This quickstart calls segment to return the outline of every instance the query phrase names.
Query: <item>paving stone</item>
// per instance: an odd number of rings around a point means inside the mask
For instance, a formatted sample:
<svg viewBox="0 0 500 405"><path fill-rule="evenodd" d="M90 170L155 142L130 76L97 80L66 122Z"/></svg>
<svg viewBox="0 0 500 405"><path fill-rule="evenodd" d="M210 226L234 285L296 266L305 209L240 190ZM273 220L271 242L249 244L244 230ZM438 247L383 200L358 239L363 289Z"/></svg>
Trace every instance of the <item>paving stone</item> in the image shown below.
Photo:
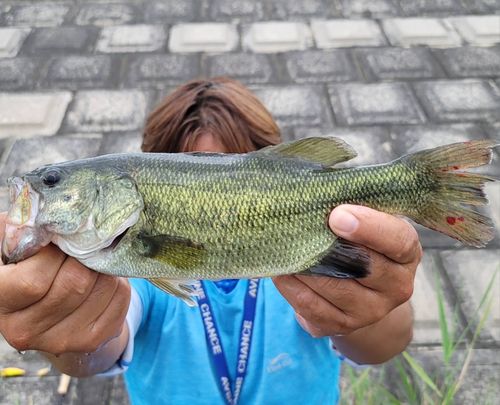
<svg viewBox="0 0 500 405"><path fill-rule="evenodd" d="M451 20L454 27L467 42L473 45L487 45L500 44L500 16L472 16L455 18Z"/></svg>
<svg viewBox="0 0 500 405"><path fill-rule="evenodd" d="M120 59L106 55L88 56L72 55L74 56L62 56L53 59L49 67L45 76L41 82L41 87L46 88L55 88L76 90L87 88L104 88L115 87L120 67Z"/></svg>
<svg viewBox="0 0 500 405"><path fill-rule="evenodd" d="M414 331L412 345L433 344L440 344L442 341L439 319L439 307L437 295L437 285L436 274L439 279L439 284L442 290L446 289L446 283L439 274L436 262L434 260L437 251L429 250L424 250L424 254L422 260L417 269L414 285L414 291L411 300L414 313ZM446 318L451 321L453 319L454 305L447 299L447 295L443 292L444 306ZM462 329L458 328L457 332L461 333Z"/></svg>
<svg viewBox="0 0 500 405"><path fill-rule="evenodd" d="M63 23L71 8L71 3L40 3L34 4L13 5L7 13L3 17L3 24L17 26L44 27L58 26Z"/></svg>
<svg viewBox="0 0 500 405"><path fill-rule="evenodd" d="M95 25L100 26L130 24L136 22L136 15L138 14L138 10L130 4L107 4L92 3L88 4L83 4L75 19L75 23L79 25Z"/></svg>
<svg viewBox="0 0 500 405"><path fill-rule="evenodd" d="M334 11L333 2L330 0L310 0L306 1L300 0L274 0L272 3L272 18L283 20L302 20L312 18L329 18L334 16Z"/></svg>
<svg viewBox="0 0 500 405"><path fill-rule="evenodd" d="M432 54L427 48L416 47L407 49L401 48L374 48L360 49L355 51L362 66L365 67L366 76L371 80L375 81L382 80L412 80L416 79L445 77L444 72L435 59Z"/></svg>
<svg viewBox="0 0 500 405"><path fill-rule="evenodd" d="M332 51L319 51L289 52L283 55L286 62L286 66L288 74L293 81L300 83L332 82L362 81L363 77L350 52L346 50L336 50Z"/></svg>
<svg viewBox="0 0 500 405"><path fill-rule="evenodd" d="M275 57L263 54L245 53L231 53L218 55L208 56L205 61L206 71L209 77L223 76L232 78L242 83L249 84L257 84L273 82L277 81L277 71Z"/></svg>
<svg viewBox="0 0 500 405"><path fill-rule="evenodd" d="M170 52L226 52L234 50L238 44L238 35L236 26L231 24L219 23L193 23L189 24L179 24L172 27L170 32L169 45Z"/></svg>
<svg viewBox="0 0 500 405"><path fill-rule="evenodd" d="M357 157L337 166L339 167L348 167L373 164L386 163L396 158L387 130L380 127L362 127L360 128L335 128L331 129L299 128L295 128L295 138L299 139L312 136L333 136L341 138L354 148L358 154Z"/></svg>
<svg viewBox="0 0 500 405"><path fill-rule="evenodd" d="M31 89L37 81L39 71L44 61L36 58L31 58L17 57L19 58L0 59L0 89L5 90L21 90Z"/></svg>
<svg viewBox="0 0 500 405"><path fill-rule="evenodd" d="M492 82L484 80L466 80L462 81L440 81L415 83L414 88L418 97L422 103L426 112L431 120L439 122L461 121L474 120L496 120L500 118L500 91Z"/></svg>
<svg viewBox="0 0 500 405"><path fill-rule="evenodd" d="M327 100L321 87L317 86L298 86L276 87L266 86L268 87L255 87L250 89L260 100L271 113L280 128L284 128L294 126L321 126L323 127L332 125L332 118L329 111Z"/></svg>
<svg viewBox="0 0 500 405"><path fill-rule="evenodd" d="M212 0L209 2L208 13L210 19L217 21L227 21L236 22L240 21L249 22L258 21L264 19L265 15L265 10L264 3L259 0Z"/></svg>
<svg viewBox="0 0 500 405"><path fill-rule="evenodd" d="M150 94L136 90L112 91L96 91L82 91L77 93L67 115L64 128L68 132L98 132L127 131L137 130L143 126L150 100Z"/></svg>
<svg viewBox="0 0 500 405"><path fill-rule="evenodd" d="M68 104L72 98L71 92L48 92L46 93L0 93L0 137L17 136L17 137L39 135L52 135L56 133L59 128Z"/></svg>
<svg viewBox="0 0 500 405"><path fill-rule="evenodd" d="M375 21L367 20L327 20L325 21L312 21L311 24L313 34L318 48L333 48L359 46L380 46L386 44L385 39L378 25Z"/></svg>
<svg viewBox="0 0 500 405"><path fill-rule="evenodd" d="M21 377L9 379L8 383L5 382L0 385L0 398L3 404L28 404L33 403L39 405L49 405L56 404L58 400L57 388L59 383L59 376L53 376L41 378L36 376L34 377Z"/></svg>
<svg viewBox="0 0 500 405"><path fill-rule="evenodd" d="M304 50L313 46L312 36L309 28L306 23L294 22L289 22L270 21L266 22L243 25L243 36L242 41L243 49L259 53L270 53L285 52L295 50Z"/></svg>
<svg viewBox="0 0 500 405"><path fill-rule="evenodd" d="M26 38L31 30L29 29L7 28L0 28L0 58L8 58L15 57L18 53Z"/></svg>
<svg viewBox="0 0 500 405"><path fill-rule="evenodd" d="M466 46L466 47L446 49L444 50L436 50L435 53L447 72L452 77L496 77L500 75L500 47L480 47Z"/></svg>
<svg viewBox="0 0 500 405"><path fill-rule="evenodd" d="M392 45L397 46L427 45L433 47L443 47L458 46L462 43L459 35L449 27L441 19L407 18L396 18L381 21L383 28Z"/></svg>
<svg viewBox="0 0 500 405"><path fill-rule="evenodd" d="M142 138L142 134L138 132L133 132L131 133L117 133L107 134L104 139L103 147L101 150L102 154L123 153L141 153Z"/></svg>
<svg viewBox="0 0 500 405"><path fill-rule="evenodd" d="M461 2L456 0L399 0L404 15L418 16L429 15L441 15L446 16L460 14L466 14L467 10Z"/></svg>
<svg viewBox="0 0 500 405"><path fill-rule="evenodd" d="M114 377L115 381L112 387L109 403L110 404L131 405L126 385L124 379L123 374L118 376Z"/></svg>
<svg viewBox="0 0 500 405"><path fill-rule="evenodd" d="M98 30L93 27L70 27L44 28L35 29L28 39L23 49L28 54L46 54L51 55L57 53L72 53L88 51L94 44L98 34Z"/></svg>
<svg viewBox="0 0 500 405"><path fill-rule="evenodd" d="M500 263L500 250L488 250L467 249L458 251L444 251L440 253L444 265L447 271L448 276L457 294L461 309L467 318L467 322L472 322L477 326L486 307L485 305L480 312L478 317L474 319L474 313L478 308L483 296L487 289ZM500 286L499 277L497 276L492 288L492 292L493 302L491 306L489 316L484 324L484 328L481 334L482 338L500 341Z"/></svg>
<svg viewBox="0 0 500 405"><path fill-rule="evenodd" d="M4 184L9 177L21 175L45 164L56 163L88 157L96 156L99 150L102 139L101 135L89 135L74 137L69 136L45 137L40 137L28 139L17 139L12 147L2 170L0 177L0 183Z"/></svg>
<svg viewBox="0 0 500 405"><path fill-rule="evenodd" d="M0 212L5 212L9 210L10 206L10 192L8 188L6 187L0 187ZM0 335L0 358L2 358L6 350L8 349L12 350L12 349L3 338L1 334Z"/></svg>
<svg viewBox="0 0 500 405"><path fill-rule="evenodd" d="M130 59L126 80L127 85L133 87L137 85L144 87L162 87L180 84L199 76L199 66L200 64L198 55L188 55L166 54L164 55L153 55L147 56L137 55Z"/></svg>
<svg viewBox="0 0 500 405"><path fill-rule="evenodd" d="M471 12L476 13L494 13L498 14L500 9L500 0L467 0L466 5Z"/></svg>
<svg viewBox="0 0 500 405"><path fill-rule="evenodd" d="M343 125L386 124L421 123L425 122L425 116L411 90L409 86L405 83L383 83L379 84L341 84L329 86L329 91L335 115L338 122Z"/></svg>
<svg viewBox="0 0 500 405"><path fill-rule="evenodd" d="M150 52L163 49L166 39L166 34L163 26L143 25L122 25L120 26L111 26L103 28L96 46L97 51L105 53L132 52Z"/></svg>
<svg viewBox="0 0 500 405"><path fill-rule="evenodd" d="M361 17L366 18L375 18L394 17L399 15L400 9L396 0L333 0L344 17L357 18Z"/></svg>
<svg viewBox="0 0 500 405"><path fill-rule="evenodd" d="M196 10L198 7L193 0L186 0L182 1L174 0L162 0L164 1L148 2L143 3L144 10L144 18L147 23L156 24L163 24L185 22L191 21L195 18Z"/></svg>

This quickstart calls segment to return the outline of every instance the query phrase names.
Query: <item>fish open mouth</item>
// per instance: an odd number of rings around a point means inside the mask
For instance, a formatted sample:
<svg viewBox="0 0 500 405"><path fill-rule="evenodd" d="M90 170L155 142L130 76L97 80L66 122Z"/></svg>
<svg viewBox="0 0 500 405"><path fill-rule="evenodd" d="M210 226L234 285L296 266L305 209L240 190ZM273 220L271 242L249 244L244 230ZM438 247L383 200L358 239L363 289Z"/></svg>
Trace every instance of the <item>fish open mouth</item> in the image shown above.
<svg viewBox="0 0 500 405"><path fill-rule="evenodd" d="M5 235L2 244L2 260L4 264L16 263L30 257L36 253L50 242L52 234L41 227L36 225L35 220L40 208L43 203L39 194L33 189L29 183L18 177L13 177L8 180L8 184L10 191L11 206L8 213L6 221Z"/></svg>

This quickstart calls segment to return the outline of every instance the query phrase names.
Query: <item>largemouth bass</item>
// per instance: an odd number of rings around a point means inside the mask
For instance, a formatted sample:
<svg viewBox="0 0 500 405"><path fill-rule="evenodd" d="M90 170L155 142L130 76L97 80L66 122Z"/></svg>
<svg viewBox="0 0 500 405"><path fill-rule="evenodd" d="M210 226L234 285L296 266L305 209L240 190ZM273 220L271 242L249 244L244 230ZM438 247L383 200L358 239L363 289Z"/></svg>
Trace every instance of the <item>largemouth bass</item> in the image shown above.
<svg viewBox="0 0 500 405"><path fill-rule="evenodd" d="M98 272L120 276L145 278L161 289L193 305L191 281L197 279L256 278L295 273L350 278L363 277L369 274L370 260L364 250L338 238L328 227L328 216L332 209L343 203L364 205L387 213L404 215L425 226L443 233L471 246L481 247L493 238L491 219L461 205L480 205L488 203L483 190L484 183L496 179L462 170L491 163L492 148L500 144L496 140L479 140L449 145L404 156L387 164L350 168L335 168L337 164L353 159L357 153L342 140L332 137L315 137L265 148L248 154L232 155L201 153L169 154L118 154L43 166L19 178L8 179L12 204L8 215L2 249L3 263L15 263L32 255L49 242L57 244L65 253Z"/></svg>

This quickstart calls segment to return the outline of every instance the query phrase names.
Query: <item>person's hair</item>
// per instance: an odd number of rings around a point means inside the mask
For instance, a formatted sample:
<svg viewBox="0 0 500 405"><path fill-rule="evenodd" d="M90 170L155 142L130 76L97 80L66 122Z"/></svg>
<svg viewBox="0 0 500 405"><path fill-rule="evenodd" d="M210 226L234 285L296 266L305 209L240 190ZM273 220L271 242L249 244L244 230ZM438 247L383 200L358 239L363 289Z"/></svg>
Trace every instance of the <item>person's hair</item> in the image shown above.
<svg viewBox="0 0 500 405"><path fill-rule="evenodd" d="M179 87L162 102L148 118L143 134L142 151L146 152L169 153L191 151L199 136L208 133L223 145L227 153L244 153L261 148L265 146L278 144L281 140L280 131L270 113L256 97L240 83L227 78L214 78L207 80L200 79L191 81Z"/></svg>

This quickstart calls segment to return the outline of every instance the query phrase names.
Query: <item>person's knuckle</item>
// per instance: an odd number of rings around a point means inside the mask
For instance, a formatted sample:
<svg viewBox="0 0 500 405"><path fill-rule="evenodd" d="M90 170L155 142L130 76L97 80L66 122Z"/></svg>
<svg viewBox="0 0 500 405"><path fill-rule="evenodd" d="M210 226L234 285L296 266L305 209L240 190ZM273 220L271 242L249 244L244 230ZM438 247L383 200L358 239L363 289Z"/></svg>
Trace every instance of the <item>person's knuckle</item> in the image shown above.
<svg viewBox="0 0 500 405"><path fill-rule="evenodd" d="M399 236L399 246L398 252L396 256L399 258L407 257L412 255L412 253L416 253L418 248L419 243L419 239L418 234L414 227L405 221L404 220L405 224L401 228Z"/></svg>
<svg viewBox="0 0 500 405"><path fill-rule="evenodd" d="M351 317L346 314L342 313L337 319L336 322L336 326L337 332L335 333L344 334L348 334L354 331L355 329L355 324L352 317Z"/></svg>
<svg viewBox="0 0 500 405"><path fill-rule="evenodd" d="M399 289L399 295L398 293L399 298L398 303L400 305L406 302L411 299L412 296L414 291L414 286L413 282L409 281L408 282L402 283L402 284Z"/></svg>
<svg viewBox="0 0 500 405"><path fill-rule="evenodd" d="M31 297L35 301L43 298L48 291L50 287L50 280L39 271L34 271L30 272L20 272L17 276L17 280L16 284L18 292L25 297Z"/></svg>
<svg viewBox="0 0 500 405"><path fill-rule="evenodd" d="M298 293L296 297L297 305L297 306L302 309L308 309L312 308L315 300L314 294L311 291L307 290L303 290L299 292Z"/></svg>
<svg viewBox="0 0 500 405"><path fill-rule="evenodd" d="M82 295L86 293L92 281L92 276L88 270L81 268L77 266L69 265L64 267L60 273L59 280L59 285L63 291L70 295Z"/></svg>
<svg viewBox="0 0 500 405"><path fill-rule="evenodd" d="M34 338L33 334L28 330L18 330L13 333L12 331L8 331L4 336L7 342L14 348L19 351L25 351L33 348Z"/></svg>

